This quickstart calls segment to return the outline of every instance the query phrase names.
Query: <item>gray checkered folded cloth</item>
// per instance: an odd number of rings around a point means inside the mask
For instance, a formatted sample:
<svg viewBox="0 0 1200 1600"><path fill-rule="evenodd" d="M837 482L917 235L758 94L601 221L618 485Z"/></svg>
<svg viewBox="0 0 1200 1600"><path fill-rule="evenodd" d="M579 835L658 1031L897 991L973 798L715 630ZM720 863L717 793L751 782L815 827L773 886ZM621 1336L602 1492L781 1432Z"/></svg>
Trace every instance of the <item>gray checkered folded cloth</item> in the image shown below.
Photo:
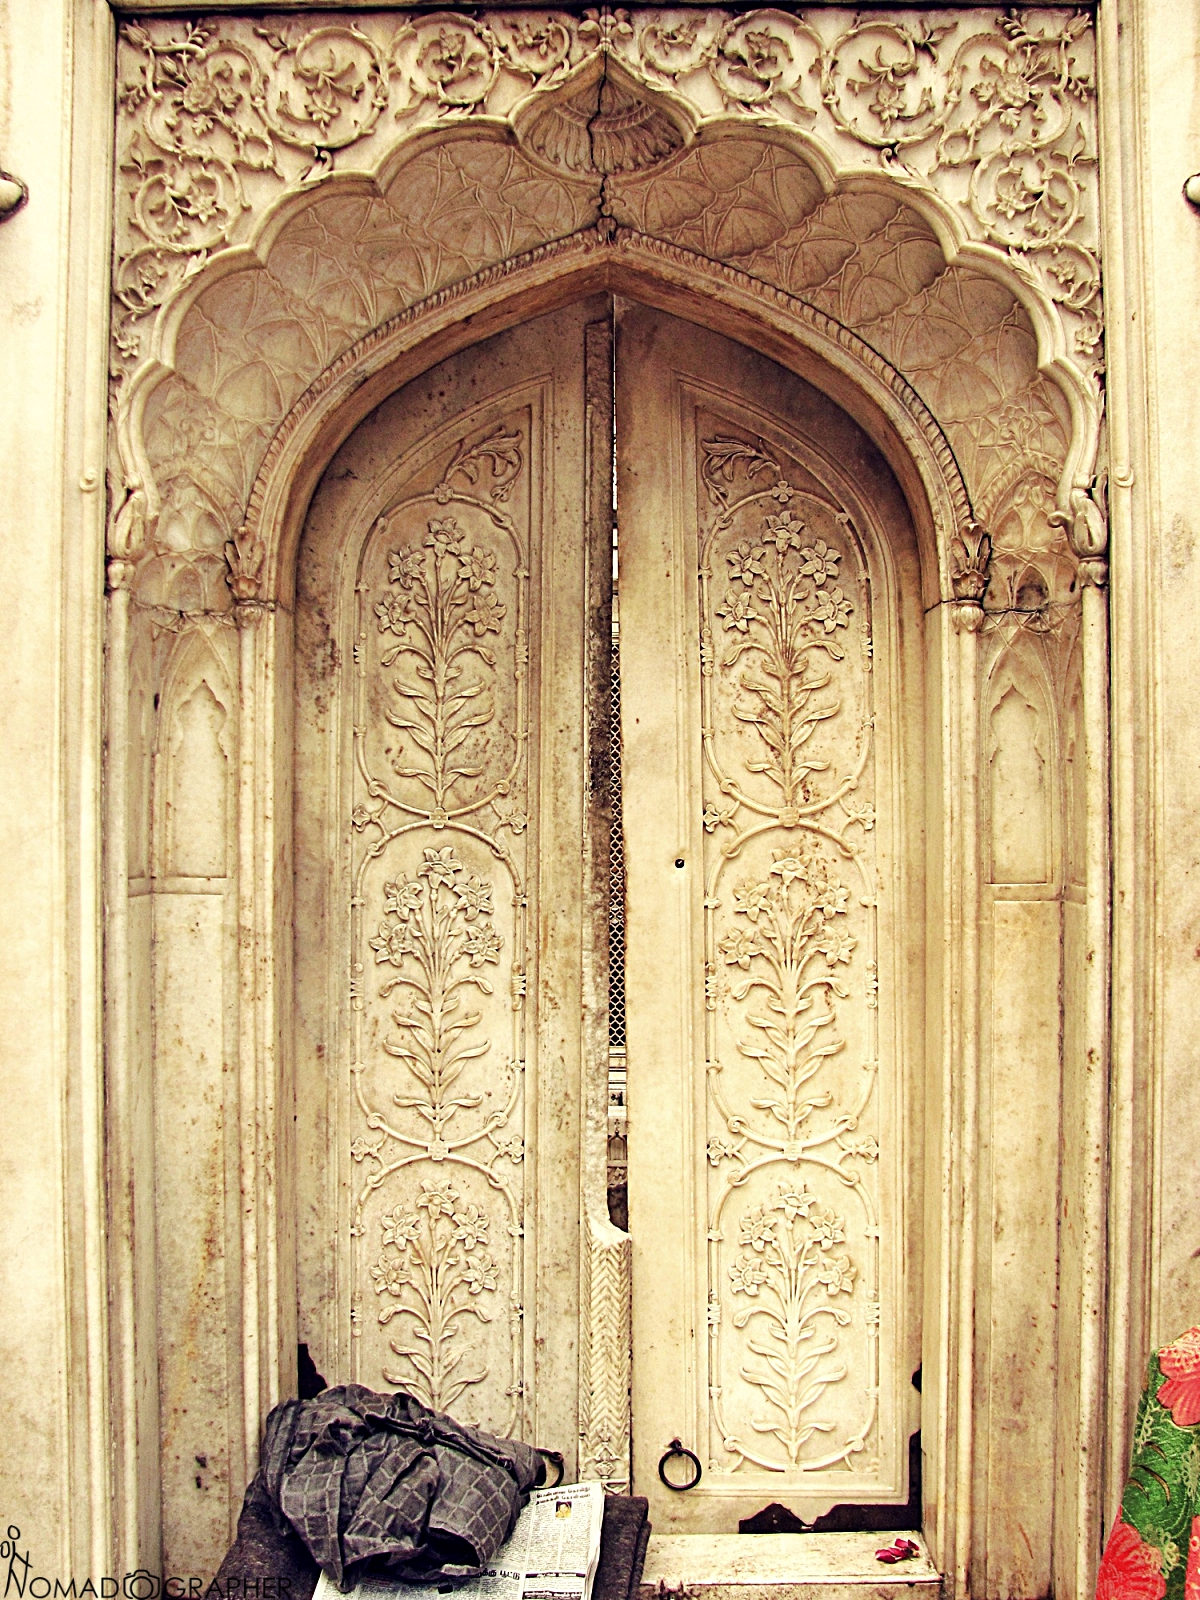
<svg viewBox="0 0 1200 1600"><path fill-rule="evenodd" d="M499 1439L430 1410L407 1393L377 1394L357 1384L330 1388L312 1400L288 1400L272 1410L266 1423L261 1466L246 1495L246 1506L269 1510L281 1532L286 1522L296 1531L321 1570L346 1592L369 1570L409 1581L456 1583L476 1576L511 1533L521 1509L545 1470L537 1451L520 1441Z"/></svg>

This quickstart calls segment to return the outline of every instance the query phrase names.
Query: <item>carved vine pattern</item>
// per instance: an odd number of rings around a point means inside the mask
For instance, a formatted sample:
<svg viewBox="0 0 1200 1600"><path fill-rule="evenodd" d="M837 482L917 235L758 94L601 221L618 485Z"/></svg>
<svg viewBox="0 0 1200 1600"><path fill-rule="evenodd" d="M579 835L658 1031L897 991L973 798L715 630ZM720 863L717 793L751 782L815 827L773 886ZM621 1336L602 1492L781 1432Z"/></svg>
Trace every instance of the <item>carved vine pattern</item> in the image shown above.
<svg viewBox="0 0 1200 1600"><path fill-rule="evenodd" d="M730 435L703 439L701 477L715 514L701 544L701 663L707 799L702 819L710 844L705 906L712 1188L709 1281L713 1411L720 1451L710 1469L727 1473L747 1464L775 1471L815 1471L841 1463L863 1449L874 1422L878 1391L878 1227L870 1172L880 1153L876 1139L855 1137L875 1089L876 1063L869 1061L856 1104L841 1104L826 1080L828 1062L846 1047L837 1029L839 1008L859 993L874 1035L877 994L872 857L873 808L855 798L872 761L871 715L844 671L851 652L860 652L869 694L869 588L850 517L838 506L791 485L765 443ZM781 1167L832 1175L856 1196L864 1224L855 1247L842 1250L847 1225L794 1176L776 1186L775 1197L732 1221L731 1208L752 1175ZM783 1458L738 1431L747 1405L721 1386L724 1308L730 1295L744 1302L730 1317L734 1335L744 1331L739 1374L763 1405L748 1415L753 1433L773 1439ZM723 1082L716 1025L725 1015L740 1055L757 1066L762 1084L747 1105L731 1103ZM714 689L722 679L733 691L729 710L755 737L737 772L723 759ZM857 1315L870 1334L870 1370L850 1374L837 1333ZM810 744L819 727L845 723L851 756L839 771ZM770 864L739 881L727 880L727 869L754 840L770 844ZM859 570L844 572L846 554L810 529L810 522L837 528ZM851 1378L835 1421L821 1407L826 1388ZM742 1253L727 1263L724 1231L733 1224ZM809 1441L833 1434L817 1452Z"/></svg>
<svg viewBox="0 0 1200 1600"><path fill-rule="evenodd" d="M511 1336L510 1415L487 1420L509 1430L517 1424L523 1387L519 1331L523 1204L521 1132L525 917L523 871L527 571L520 536L506 505L525 463L521 432L503 423L459 441L432 492L405 500L378 519L370 539L386 553L387 580L381 592L360 583L355 744L357 799L350 820L357 839L352 936L353 971L377 976L352 979L355 1099L366 1131L355 1136L349 1154L367 1170L356 1195L351 1234L364 1241L359 1283L375 1291L378 1325L397 1324L389 1346L401 1362L381 1368L385 1381L412 1389L435 1408L446 1409L489 1376L487 1360L471 1330L494 1319L506 1279ZM378 1051L400 1065L387 1110L366 1090L366 1019L378 997L392 1027L379 1038ZM393 766L399 785L372 769L369 754L370 676L377 671L388 686L381 714L402 735ZM502 972L508 976L514 1029L511 1054L504 1058L472 1001L494 994ZM484 742L496 723L494 692L503 671L516 681L515 755ZM476 1174L499 1199L500 1220L450 1180L455 1169ZM364 1207L385 1184L398 1197L380 1218L375 1252L365 1241ZM510 885L518 932L512 950L494 925L498 887ZM472 870L460 853L466 840L484 847L499 871L488 876ZM516 609L496 599L497 578L506 562L517 575ZM384 857L398 867L372 903L368 868ZM482 517L499 538L467 537L458 507ZM467 1079L472 1063L487 1066L487 1097ZM362 1336L362 1286L353 1294L354 1333ZM507 1240L507 1263L491 1253Z"/></svg>
<svg viewBox="0 0 1200 1600"><path fill-rule="evenodd" d="M663 180L677 186L672 204L685 204L694 178L708 186L721 177L716 154L736 149L740 141L709 141L703 149L693 148L697 119L740 116L756 124L791 122L804 127L783 74L772 97L747 99L739 111L704 68L688 69L686 49L710 50L719 32L720 14L670 25L659 15L660 34L651 33L656 14L638 12L634 21L601 12L592 30L582 25L566 66L560 61L541 76L515 74L504 44L494 86L477 105L449 104L419 86L408 99L393 98L364 134L314 164L309 158L318 146L278 143L273 166L236 166L247 204L215 250L246 241L274 202L286 192L318 191L335 163L353 162L359 170L379 169L398 139L445 119L514 111L510 121L525 154L490 141L491 128L480 141L442 143L417 157L412 181L426 199L446 186L447 210L432 213L440 220L459 197L468 208L480 206L479 184L500 184L496 239L483 223L452 244L427 217L411 224L381 199L370 201L358 225L370 236L383 226L411 255L395 281L370 269L364 239L340 241L339 231L351 214L332 205L333 192L291 219L268 258L260 283L254 270L240 270L194 305L182 324L179 368L149 403L145 437L132 390L115 401L121 422L113 437L121 460L114 467L111 549L120 562L144 560L137 586L146 603L188 610L228 605L222 545L229 556L229 576L238 601L256 600L272 583L265 549L255 530L262 466L273 460L298 406L302 412L324 360L340 371L348 350L360 357L380 325L371 321L411 294L421 295L415 305L391 317L392 328L411 311L428 312L450 295L509 270L509 262L531 261L575 238L578 247L636 248L655 256L657 264L684 262L689 252L669 242L614 225L617 213L636 219L638 229L681 231L642 202L649 187L636 181L659 147L636 142L665 118L673 130L667 144L683 140L679 161L666 152ZM1074 611L1076 551L1050 530L1058 525L1052 515L1067 446L1050 400L1051 380L1041 378L980 415L947 415L946 424L982 518L996 531L998 562L986 607L1024 617L1016 590L1032 593L1035 579L1049 596L1045 618L1060 621ZM1062 269L1076 243L1094 254L1094 183L1089 189L1093 112L1088 74L1092 36L1085 25L1067 11L1040 11L1035 14L1041 46L1029 31L1019 39L1010 19L979 14L951 19L957 32L939 33L930 50L914 47L914 73L933 71L934 56L944 67L956 51L964 103L976 69L991 86L980 90L990 110L986 118L976 105L967 143L983 163L1006 121L1028 116L1045 132L1045 107L1051 102L1052 63L1059 62L1057 93L1078 108L1084 151L1072 160L1079 214L1061 248L1031 244L1005 246L1055 294L1063 287L1046 264ZM707 254L723 255L718 241L705 241L690 261L764 300L786 295L787 257L797 246L779 242L789 214L789 196L800 156L792 153L778 171L763 169L740 179L728 232L740 241L732 255L752 270L739 274L728 259L705 261ZM947 311L955 328L932 372L915 363L911 375L941 413L938 391L957 363L978 362L983 387L997 382L1003 391L1011 374L1011 334L1023 321L1016 306L1010 327L981 325L971 306L956 304L956 294L976 295L981 291L970 270L958 263L941 274L928 311L932 328ZM836 160L895 167L903 156L905 182L937 190L943 199L958 203L970 232L981 235L968 192L975 164L958 162L958 146L942 145L937 168L928 165L940 140L874 147L848 135L820 108L813 126ZM587 74L615 68L619 58L624 76L603 79L603 86L619 93L603 152L591 149L592 171L573 170L570 161L546 158L541 175L527 158L556 113L581 104L579 84L590 82L584 101L598 86ZM225 18L187 26L162 19L148 23L141 31L164 60L177 45L185 64L159 86L163 115L171 126L186 127L167 105L175 79L217 59L219 41L258 57L266 46L247 18ZM153 61L140 59L128 38L123 45L121 74L131 71L137 110L122 114L118 141L122 159L132 149L138 158L118 183L118 264L150 246L134 220L133 195L141 190L140 162L146 148ZM849 51L878 45L877 37L846 33L848 13L829 10L811 16L759 13L761 38L742 40L764 72L769 58L781 59L801 36L793 29L790 46L782 37L780 20L817 29L827 51L845 34ZM119 301L115 325L119 346L125 329L134 341L115 364L120 374L143 349L138 324L159 306L173 283L200 266L211 253L207 245L195 251L180 237L159 265L168 268L162 294L140 309ZM914 216L896 227L896 241L889 244L889 225L873 225L868 240L858 238L856 220L840 213L847 196L831 196L821 207L868 272L882 282L880 248L894 252L906 227L915 239L924 232ZM389 56L384 46L397 28L430 27L434 19L361 14L348 26L368 37L381 61ZM867 328L873 341L904 366L913 349L904 325L918 316L926 291L917 286L891 332L891 345L878 328ZM332 51L337 41L327 29L315 43L314 22L288 19L276 37L313 70L300 45ZM1024 101L1022 111L996 109L997 83L1003 78L1003 94L1017 98L1021 72L1041 84L1042 102ZM278 413L270 401L247 412L229 399L244 379L256 395L270 368L269 395L280 389ZM304 327L306 343L280 358L281 342L273 339L266 355L270 324L282 317L289 326ZM523 48L535 42L528 30L539 18L489 13L484 22L503 45L506 20L523 29ZM799 252L837 257L839 248L816 223L817 244L797 222ZM1059 301L1069 336L1082 330L1091 311L1074 294ZM594 180L602 169L615 178L607 193L612 205L596 226L580 226L601 196ZM829 309L858 325L855 293L833 289L829 281ZM544 219L545 231L564 230L555 242L518 254L515 244L537 234L530 219ZM225 149L226 133L219 122L204 134L203 150ZM477 28L480 19L440 18L450 30ZM1015 53L1008 72L997 78L1000 44ZM746 254L758 226L775 244ZM503 177L491 160L485 180L479 165L485 153L502 158ZM720 211L727 188L718 183L709 209ZM285 90L292 112L302 103L300 89ZM721 47L727 62L739 49L730 36ZM145 221L160 209L148 199L139 211ZM350 251L342 277L338 275L342 241ZM474 152L460 171L453 152ZM491 254L499 257L472 277L472 269ZM917 82L893 62L890 75ZM153 386L157 374L143 366L140 377ZM277 68L263 55L263 72L269 77ZM202 353L211 345L218 373ZM841 276L854 283L859 275L847 267ZM898 25L894 19L874 20L887 29ZM198 105L205 97L197 88L190 101ZM329 283L329 293L318 292L317 280ZM807 303L787 297L793 311ZM441 287L421 296L422 288L441 283ZM201 42L193 30L213 34ZM801 293L818 293L806 281ZM907 406L913 397L901 383ZM778 154L785 146L763 145ZM291 70L282 56L281 74ZM978 59L966 48L974 41ZM634 143L620 145L627 132Z"/></svg>
<svg viewBox="0 0 1200 1600"><path fill-rule="evenodd" d="M1089 197L1096 154L1091 20L1083 11L1044 10L1034 22L1017 9L915 21L845 11L666 12L602 8L574 17L565 14L485 12L477 16L365 14L343 21L220 19L122 24L118 93L122 205L117 239L115 359L120 372L142 352L138 324L213 253L244 237L252 214L281 191L319 184L343 159L376 160L397 134L426 124L501 114L530 91L545 94L563 131L539 148L542 158L567 173L633 171L671 157L696 117L740 116L814 131L836 149L956 198L973 231L1023 262L1070 317L1080 357L1095 356L1101 337L1096 221ZM618 61L631 77L603 151L587 153L577 130L580 68L609 58Z"/></svg>

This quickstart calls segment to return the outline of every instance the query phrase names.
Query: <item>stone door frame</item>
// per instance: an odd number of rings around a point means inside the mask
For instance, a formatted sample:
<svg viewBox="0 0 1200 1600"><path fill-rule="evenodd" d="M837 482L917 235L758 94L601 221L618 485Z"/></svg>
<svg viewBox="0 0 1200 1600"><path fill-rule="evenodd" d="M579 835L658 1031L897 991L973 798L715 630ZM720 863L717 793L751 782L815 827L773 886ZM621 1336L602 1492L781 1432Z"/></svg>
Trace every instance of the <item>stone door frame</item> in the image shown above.
<svg viewBox="0 0 1200 1600"><path fill-rule="evenodd" d="M974 1204L961 1175L974 1169L977 1135L969 1085L978 1031L978 950L970 935L979 891L972 865L978 854L977 786L969 776L977 761L980 675L977 663L981 611L962 576L975 536L968 496L943 435L910 386L853 336L783 295L762 315L756 286L681 252L664 256L652 240L587 233L527 260L517 259L370 333L312 386L282 424L251 497L244 543L265 552L257 593L236 602L241 677L238 722L251 743L240 764L239 837L247 851L239 871L258 885L255 908L240 930L245 1039L280 1042L256 1052L253 1101L259 1112L242 1147L242 1193L274 1193L286 1155L270 1147L270 1128L283 1122L274 1108L286 1102L286 984L291 940L287 890L265 891L280 843L261 836L262 819L287 813L277 741L288 736L275 707L290 694L290 579L311 488L343 438L387 395L452 352L560 304L605 288L719 326L822 384L868 425L915 501L929 581L930 644L944 688L943 742L930 764L942 777L929 814L947 819L931 848L955 886L948 918L965 933L946 950L941 986L962 1001L929 1029L940 1040L940 1063L931 1073L943 1086L937 1122L945 1132L928 1144L941 1173L942 1208L929 1234L957 1241L954 1249L929 1248L934 1324L926 1328L926 1371L933 1375L942 1349L949 1369L971 1370L972 1327L961 1320L964 1301L973 1305ZM263 1206L244 1233L244 1260L267 1261L244 1286L245 1430L246 1459L251 1463L265 1410L286 1382L294 1335L266 1285L289 1282L289 1233L277 1214ZM937 1471L931 1499L931 1534L939 1551L953 1549L953 1522L947 1508L970 1498L971 1433L961 1420L973 1407L970 1385L945 1380L926 1382L926 1454ZM585 1305L581 1343L595 1361L626 1361L619 1304L595 1301ZM586 1273L602 1282L607 1242L588 1229ZM601 1208L602 1196L583 1193L583 1213ZM258 1369L260 1401L255 1415L250 1374ZM592 1099L590 1084L580 1081L580 1103Z"/></svg>
<svg viewBox="0 0 1200 1600"><path fill-rule="evenodd" d="M652 300L659 293L686 316L687 296L703 294L754 344L787 365L814 349L860 407L894 451L904 485L920 480L937 540L940 616L961 622L942 626L949 704L961 717L947 737L948 767L964 777L945 798L958 819L946 848L958 868L960 904L966 911L978 895L977 793L978 699L976 598L970 592L982 550L918 403L837 329L815 330L807 306L725 267L603 229L492 270L409 309L384 336L366 335L351 362L339 357L305 414L279 426L229 555L237 624L239 1045L243 1417L244 1467L252 1456L262 1415L282 1381L287 1277L278 1212L272 1129L277 1120L275 906L268 888L278 867L275 839L262 826L273 777L280 550L297 528L307 493L348 428L405 375L455 348L455 322L475 315L467 343L571 286L614 287ZM107 1527L129 1568L154 1556L158 1472L144 1450L155 1359L137 1315L152 1296L152 1261L137 1238L138 1190L151 1193L153 1149L127 1045L134 1005L126 919L125 788L131 588L157 509L138 440L140 401L120 405L112 432L127 492L116 491L108 543L105 1000L106 1066L85 1082L79 1136L82 1165L87 1438L90 1519L96 1551L107 1550ZM1123 1446L1128 1384L1110 1384L1108 1429L1101 1364L1107 1188L1099 1161L1083 1245L1086 1416L1075 1483L1081 1526L1098 1526L1102 1433ZM1084 587L1084 676L1088 737L1090 944L1108 951L1107 613L1101 569L1093 566ZM956 1137L948 1141L944 1203L959 1211L960 1256L966 1256L976 1223L967 1171L976 1127L969 1066L978 1036L974 946L963 943L959 1029L963 1091L953 1101ZM1060 487L1060 508L1082 561L1097 564L1104 553L1088 498L1097 418L1076 384L1076 448ZM967 1592L972 1471L967 1427L959 1421L957 1471L938 1453L946 1492L937 1494L940 1553L953 1557L956 1593ZM1085 1011L1092 1071L1084 1138L1099 1157L1107 1138L1107 962L1094 962ZM942 1279L953 1314L943 1337L947 1371L958 1357L959 1392L942 1403L942 1430L972 1392L973 1273L952 1269ZM82 5L75 90L96 128L111 84L112 34ZM104 189L92 169L75 301L81 318L102 299L106 287ZM1042 290L994 256L989 263L1030 309L1050 351L1046 367L1065 367L1059 314ZM173 329L205 283L236 266L236 248L203 266L158 313L157 359L170 363ZM88 460L102 460L105 429L95 408L103 362L94 346L79 356L92 406L82 431ZM1128 1131L1118 1126L1114 1239L1127 1235L1132 1205ZM949 243L974 250L954 209L923 196ZM260 241L307 198L293 192L260 221ZM79 484L98 528L98 468L86 465ZM1116 1306L1111 1349L1120 1369L1128 1340L1126 1311ZM1094 1554L1080 1550L1077 1585L1082 1594ZM116 1437L118 1468L110 1477L106 1441ZM1107 34L1108 72L1115 73L1115 31ZM1127 451L1117 459L1116 486L1127 476Z"/></svg>

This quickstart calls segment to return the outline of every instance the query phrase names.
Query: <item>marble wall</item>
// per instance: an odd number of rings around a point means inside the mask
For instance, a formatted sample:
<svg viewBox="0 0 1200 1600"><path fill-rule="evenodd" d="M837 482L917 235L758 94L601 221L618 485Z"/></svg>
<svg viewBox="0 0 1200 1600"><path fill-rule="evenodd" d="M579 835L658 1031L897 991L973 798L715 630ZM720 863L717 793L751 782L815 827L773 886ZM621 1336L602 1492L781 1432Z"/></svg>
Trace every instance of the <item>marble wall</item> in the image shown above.
<svg viewBox="0 0 1200 1600"><path fill-rule="evenodd" d="M129 659L129 702L102 701L106 328L114 24L104 0L9 0L0 10L0 164L29 185L29 205L0 226L0 315L14 380L1 392L0 547L13 599L0 662L6 709L4 993L0 1367L8 1426L0 1443L0 1524L17 1526L37 1572L80 1578L157 1557L164 1532L179 1561L204 1563L227 1532L270 1377L246 1378L247 1283L268 1302L279 1282L245 1274L243 1129L229 1126L230 1003L238 988L236 863L229 853L236 808L233 699L239 640L225 623L190 635L205 664ZM980 884L984 1071L979 1078L979 1251L987 1286L976 1307L976 1377L986 1395L978 1472L979 1538L1003 1550L1028 1523L1053 1561L980 1570L978 1593L1083 1595L1095 1556L1097 1494L1112 1513L1144 1352L1197 1318L1194 975L1200 938L1200 828L1193 769L1200 641L1187 588L1198 556L1191 488L1197 344L1192 307L1200 225L1181 188L1200 159L1196 0L1103 0L1096 21L1102 247L1104 260L1111 644L1111 773L1097 767L1068 652L1048 670L1049 644L992 652L980 716L980 815L996 818ZM956 413L956 450L1016 556L1003 568L1015 609L1066 599L1073 578L1065 538L1032 580L1026 573L1028 497L987 483L987 406ZM1092 1458L1062 1478L1054 1510L989 1493L989 1483L1014 1481L1077 1427L1077 1376L1089 1350L1103 1357L1106 1417ZM130 766L124 820L131 849L116 875L105 861L100 781L105 747L146 716L144 740L184 752L167 788ZM210 576L223 596L223 513L164 540L145 604L206 611ZM784 231L725 252L733 266L764 277L803 270L808 236L832 237L832 209L775 169L762 191L795 212ZM1084 889L1096 880L1095 796L1111 793L1113 998L1110 1059L1084 1024L1105 955ZM721 259L724 246L680 205L657 212L651 232ZM557 197L553 233L579 226L592 203L586 174L538 180ZM166 1460L212 1507L175 1535L178 1501L158 1496ZM210 1074L170 1042L177 1004L214 1044ZM187 427L165 384L148 419L169 458ZM1055 1221L1020 1178L1050 1162L1061 1172ZM1087 354L1094 306L1078 285L1066 312L1076 354ZM315 372L354 334L327 295L329 348L314 353ZM616 198L625 226L646 226L645 197L631 180ZM1052 1301L1067 1306L1052 1334L1012 1308ZM1031 1388L1058 1384L1058 1415L1028 1414ZM203 305L182 362L204 372ZM1049 399L1040 415L1065 438L1080 422ZM380 292L381 315L442 280ZM222 770L226 827L209 804L188 816ZM192 1314L225 1333L188 1355ZM238 416L225 440L251 482ZM240 334L262 350L270 325L242 318ZM151 978L136 956L158 941L167 955ZM693 135L683 114L659 133L668 145ZM139 856L138 818L154 819L154 845ZM1100 1203L1107 1210L1100 1254L1088 1237ZM519 234L520 174L504 176ZM154 1317L172 1329L160 1372ZM164 1180L170 1150L187 1178ZM911 261L926 246L912 222ZM227 1419L214 1445L213 1406ZM143 1090L153 1045L152 1098ZM836 226L859 227L843 206Z"/></svg>

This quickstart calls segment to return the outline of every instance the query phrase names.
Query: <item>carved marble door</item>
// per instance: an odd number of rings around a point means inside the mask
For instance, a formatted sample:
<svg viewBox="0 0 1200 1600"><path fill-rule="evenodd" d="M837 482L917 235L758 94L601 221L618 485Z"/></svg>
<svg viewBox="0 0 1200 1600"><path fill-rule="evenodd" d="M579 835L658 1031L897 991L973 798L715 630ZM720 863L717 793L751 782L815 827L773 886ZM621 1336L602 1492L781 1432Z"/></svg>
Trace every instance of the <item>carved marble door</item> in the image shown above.
<svg viewBox="0 0 1200 1600"><path fill-rule="evenodd" d="M617 316L617 428L627 967L629 1225L633 1239L633 1477L660 1531L736 1532L738 1520L779 1499L808 1517L837 1503L907 1499L908 1436L919 1426L919 1236L912 1178L919 1153L923 889L920 766L923 708L919 589L913 528L896 481L864 433L819 391L743 346L658 312L629 304ZM675 1438L699 1458L704 1477L686 1493L662 1487L657 1463ZM686 1482L689 1464L676 1457L666 1474Z"/></svg>
<svg viewBox="0 0 1200 1600"><path fill-rule="evenodd" d="M535 320L446 360L393 395L356 429L330 464L312 503L301 547L297 597L296 932L299 1333L326 1379L408 1389L439 1410L563 1451L573 1473L580 1433L581 1144L593 1061L602 1105L605 1063L591 1044L585 827L587 698L584 685L591 480L599 484L603 593L608 593L611 515L611 306L605 296Z"/></svg>
<svg viewBox="0 0 1200 1600"><path fill-rule="evenodd" d="M741 345L661 312L602 296L544 315L453 356L395 393L347 438L317 488L301 543L296 604L296 1006L299 1334L327 1379L412 1389L433 1406L565 1452L568 1472L628 1482L632 1343L633 1481L661 1530L726 1531L773 1499L811 1514L836 1502L905 1500L909 1434L916 1428L920 1274L915 1195L922 1009L921 620L915 538L901 490L864 432L815 387ZM617 454L630 1243L605 1212L610 728L607 697L614 443ZM675 1438L701 1459L703 1479L685 1494L662 1487L657 1463Z"/></svg>

